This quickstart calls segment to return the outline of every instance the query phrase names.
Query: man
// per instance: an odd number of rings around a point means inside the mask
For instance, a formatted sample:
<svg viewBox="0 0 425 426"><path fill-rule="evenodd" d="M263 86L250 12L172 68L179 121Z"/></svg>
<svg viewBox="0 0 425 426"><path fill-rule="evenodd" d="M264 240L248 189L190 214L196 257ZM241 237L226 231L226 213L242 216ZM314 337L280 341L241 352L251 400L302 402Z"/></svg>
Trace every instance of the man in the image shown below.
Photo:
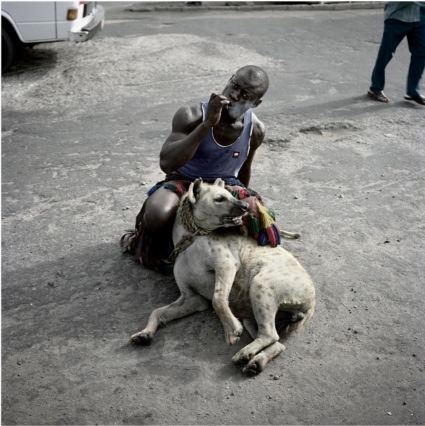
<svg viewBox="0 0 425 426"><path fill-rule="evenodd" d="M226 186L234 195L250 204L251 214L246 220L246 225L261 245L269 243L274 246L279 243L278 228L273 224L273 212L263 206L260 196L254 191L247 189L251 175L251 166L257 149L264 140L265 129L263 124L251 110L260 105L269 85L268 76L262 69L256 66L245 66L237 71L228 82L221 94L212 93L208 102L204 102L191 106L181 107L176 113L172 122L172 130L160 151L160 166L166 175L165 180L157 184L148 192L149 196L136 219L136 229L124 239L123 249L133 254L146 266L156 269L160 268L161 260L167 257L166 250L172 249L171 234L180 197L186 192L191 182L200 177L207 182L212 182L221 177L225 182ZM265 209L269 216L266 226L261 227L260 222L264 224Z"/></svg>
<svg viewBox="0 0 425 426"><path fill-rule="evenodd" d="M425 105L425 97L420 94L419 87L419 82L422 76L425 66L425 2L394 2L392 1L385 4L384 15L384 32L372 76L372 80L368 96L377 101L387 103L389 102L383 91L385 83L385 68L393 57L397 47L406 36L408 43L411 59L408 73L407 88L405 99L414 101L421 105Z"/></svg>

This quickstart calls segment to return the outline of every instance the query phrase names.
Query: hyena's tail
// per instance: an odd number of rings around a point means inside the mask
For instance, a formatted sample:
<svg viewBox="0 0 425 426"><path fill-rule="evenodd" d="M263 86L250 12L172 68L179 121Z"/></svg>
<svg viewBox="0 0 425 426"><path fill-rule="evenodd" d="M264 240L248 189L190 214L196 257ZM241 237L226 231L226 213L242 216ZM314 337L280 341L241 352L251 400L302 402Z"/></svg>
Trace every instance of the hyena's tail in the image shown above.
<svg viewBox="0 0 425 426"><path fill-rule="evenodd" d="M286 315L281 317L277 317L275 322L277 331L280 337L282 337L301 328L310 320L314 313L315 305L315 300L307 311L303 312L296 312L290 316Z"/></svg>

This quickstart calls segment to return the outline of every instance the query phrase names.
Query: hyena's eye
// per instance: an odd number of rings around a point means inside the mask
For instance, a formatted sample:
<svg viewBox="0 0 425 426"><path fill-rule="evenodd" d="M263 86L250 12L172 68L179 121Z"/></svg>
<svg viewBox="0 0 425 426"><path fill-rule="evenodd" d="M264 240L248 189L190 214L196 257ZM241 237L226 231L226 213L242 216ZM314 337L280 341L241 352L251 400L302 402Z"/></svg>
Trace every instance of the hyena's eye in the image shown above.
<svg viewBox="0 0 425 426"><path fill-rule="evenodd" d="M216 197L215 200L216 202L220 203L225 201L227 199L223 196L218 196L220 197Z"/></svg>

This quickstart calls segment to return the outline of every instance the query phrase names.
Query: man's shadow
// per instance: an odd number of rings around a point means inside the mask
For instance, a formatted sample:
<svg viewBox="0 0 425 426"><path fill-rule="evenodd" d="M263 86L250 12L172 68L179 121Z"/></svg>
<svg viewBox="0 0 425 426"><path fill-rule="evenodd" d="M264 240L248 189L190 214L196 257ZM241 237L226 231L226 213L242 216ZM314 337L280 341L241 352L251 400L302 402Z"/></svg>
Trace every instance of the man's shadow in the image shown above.
<svg viewBox="0 0 425 426"><path fill-rule="evenodd" d="M412 109L418 107L415 103L404 100L386 103L378 102L370 99L367 94L364 95L356 96L322 103L303 107L288 109L289 114L309 114L320 113L322 114L326 111L331 111L338 118L346 118L383 111L383 110L391 108L397 108Z"/></svg>

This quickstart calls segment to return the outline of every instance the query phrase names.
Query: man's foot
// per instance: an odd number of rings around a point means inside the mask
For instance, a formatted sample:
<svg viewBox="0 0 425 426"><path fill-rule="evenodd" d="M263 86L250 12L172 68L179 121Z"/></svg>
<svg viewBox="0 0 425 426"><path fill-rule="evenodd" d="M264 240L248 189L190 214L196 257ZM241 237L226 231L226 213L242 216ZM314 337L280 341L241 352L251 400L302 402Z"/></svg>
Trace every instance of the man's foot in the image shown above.
<svg viewBox="0 0 425 426"><path fill-rule="evenodd" d="M414 101L419 104L421 105L425 105L425 97L419 94L411 95L406 94L404 97L405 100Z"/></svg>
<svg viewBox="0 0 425 426"><path fill-rule="evenodd" d="M385 95L383 91L377 92L375 92L371 90L369 90L368 93L367 93L369 97L376 101L387 103L389 102L389 100Z"/></svg>

